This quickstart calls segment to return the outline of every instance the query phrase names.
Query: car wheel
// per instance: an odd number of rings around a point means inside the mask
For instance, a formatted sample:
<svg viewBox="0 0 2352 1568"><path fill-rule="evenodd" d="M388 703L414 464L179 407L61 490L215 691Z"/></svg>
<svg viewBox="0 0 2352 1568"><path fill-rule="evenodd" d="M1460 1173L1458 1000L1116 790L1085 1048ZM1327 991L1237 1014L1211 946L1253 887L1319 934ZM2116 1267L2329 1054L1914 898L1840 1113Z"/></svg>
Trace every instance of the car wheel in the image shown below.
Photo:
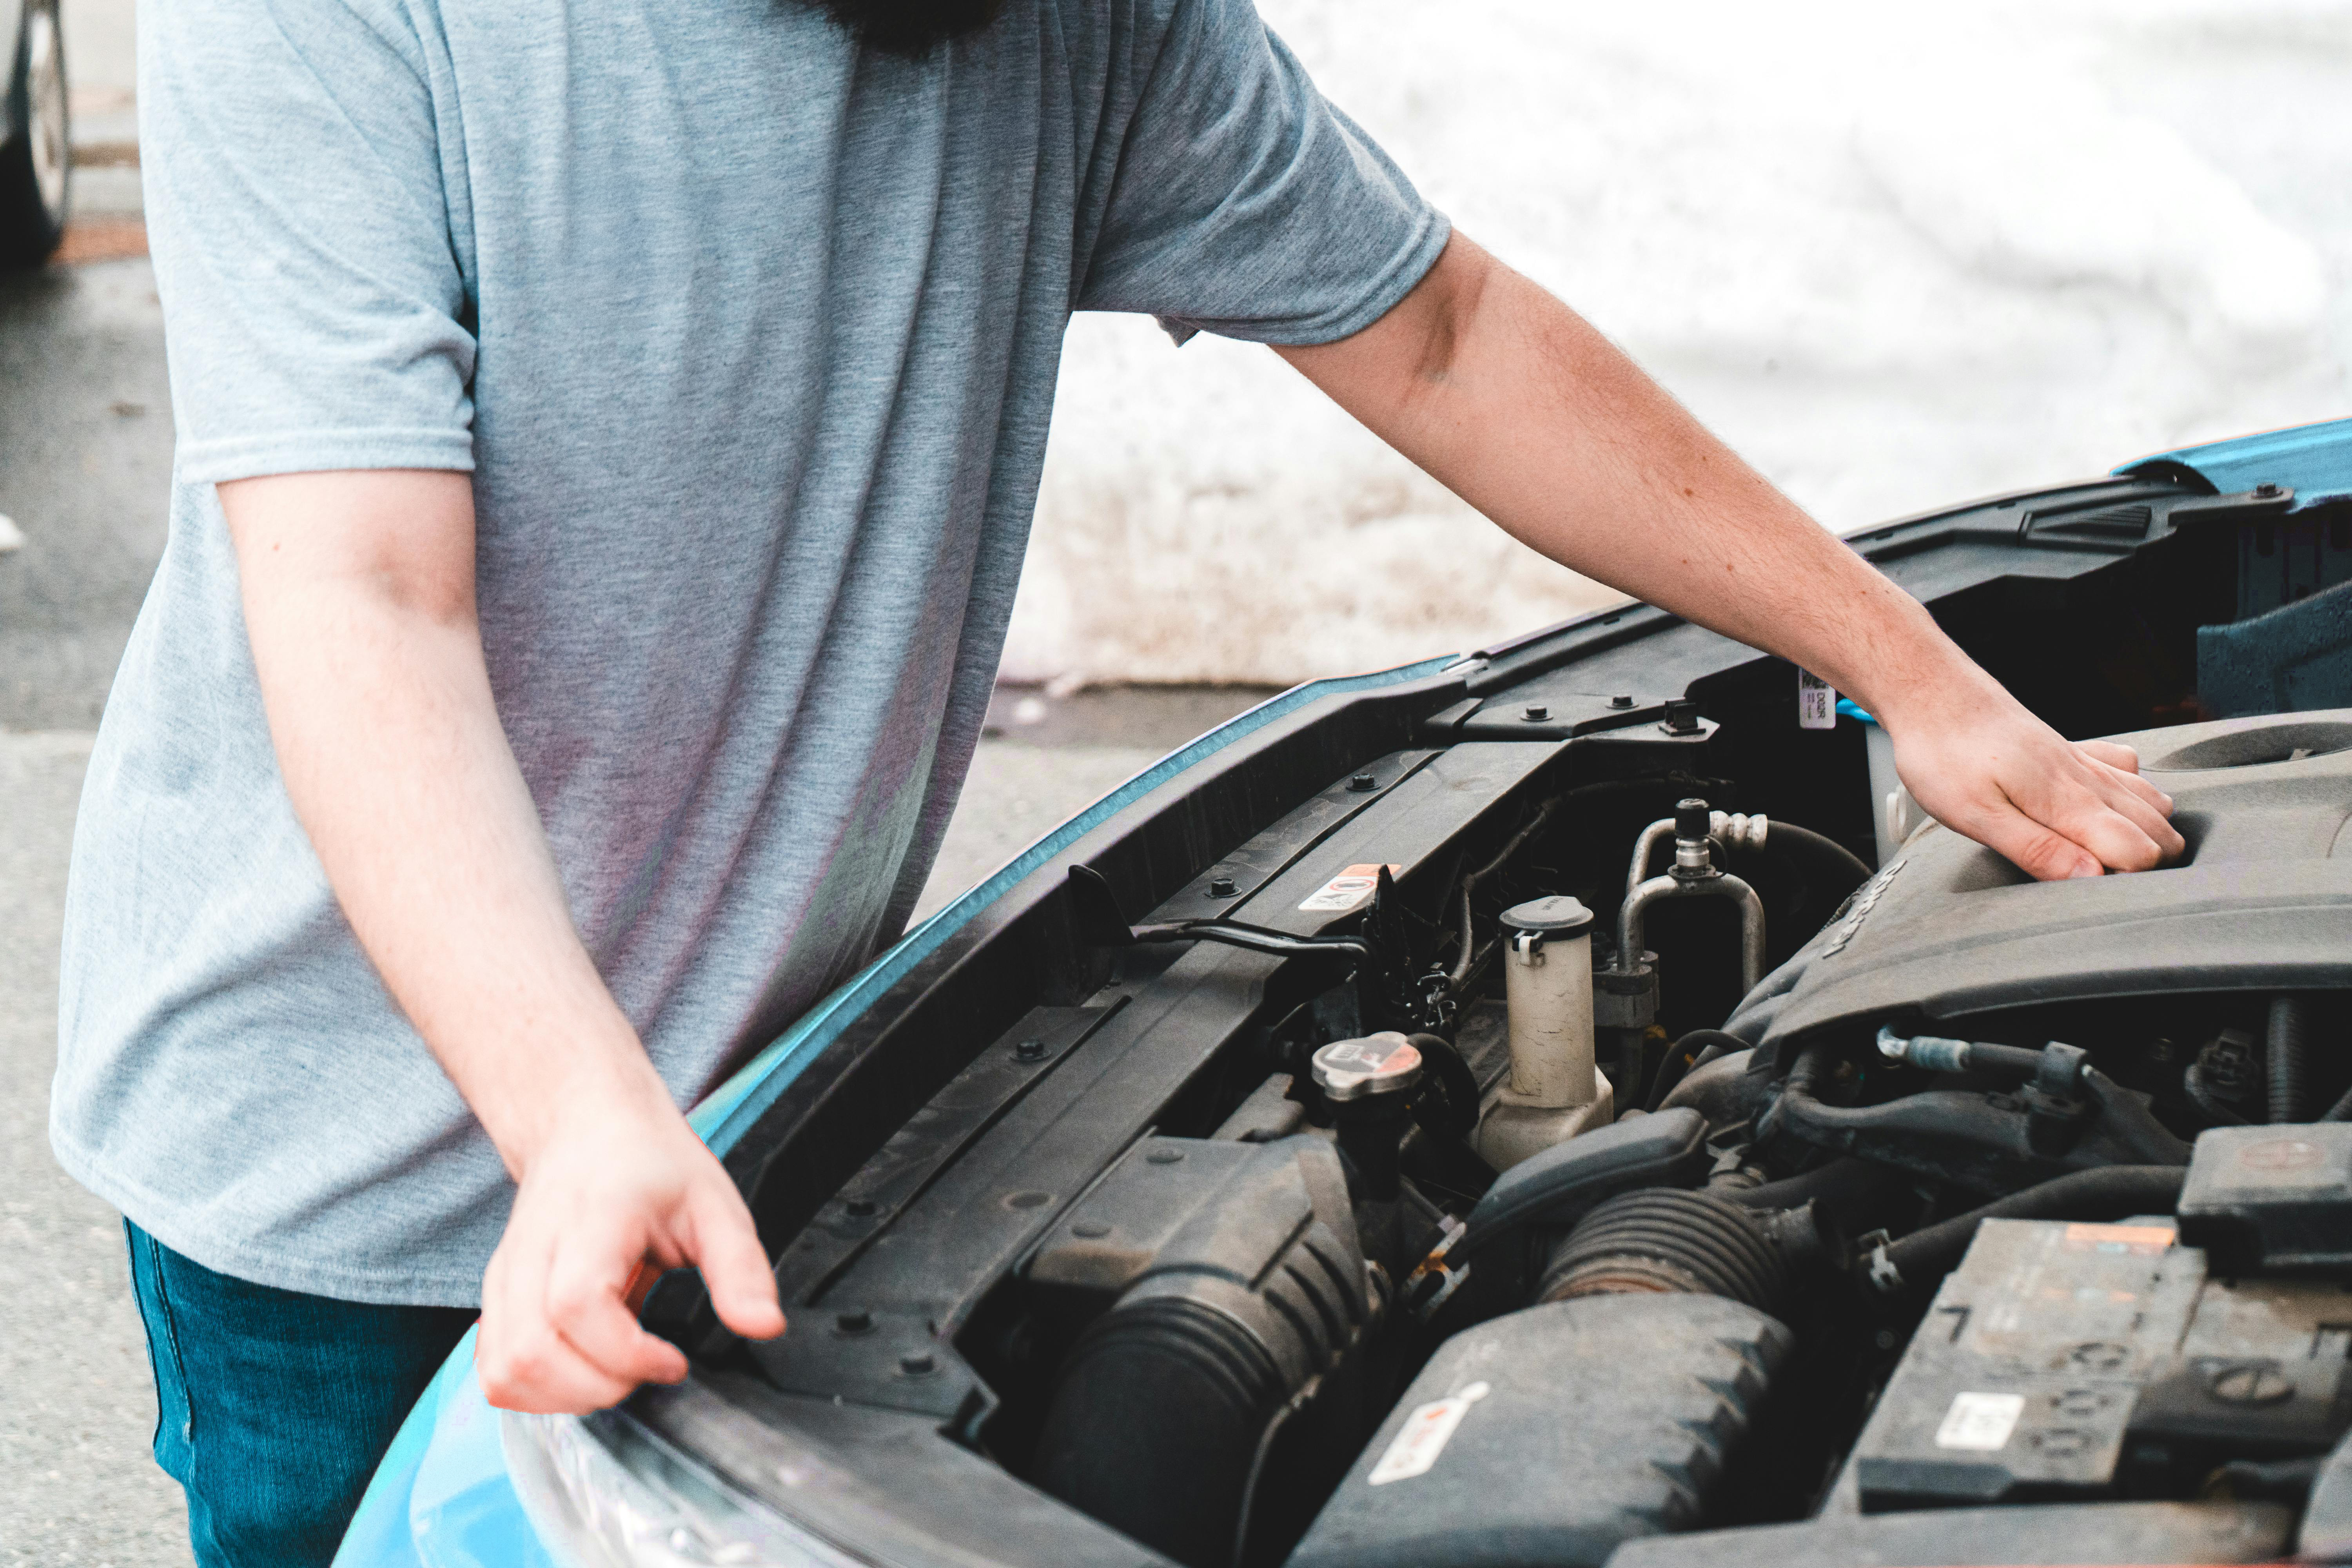
<svg viewBox="0 0 2352 1568"><path fill-rule="evenodd" d="M58 0L31 0L25 10L6 94L6 136L0 143L0 265L37 266L49 255L61 238L67 212L68 178L68 121L66 78Z"/></svg>

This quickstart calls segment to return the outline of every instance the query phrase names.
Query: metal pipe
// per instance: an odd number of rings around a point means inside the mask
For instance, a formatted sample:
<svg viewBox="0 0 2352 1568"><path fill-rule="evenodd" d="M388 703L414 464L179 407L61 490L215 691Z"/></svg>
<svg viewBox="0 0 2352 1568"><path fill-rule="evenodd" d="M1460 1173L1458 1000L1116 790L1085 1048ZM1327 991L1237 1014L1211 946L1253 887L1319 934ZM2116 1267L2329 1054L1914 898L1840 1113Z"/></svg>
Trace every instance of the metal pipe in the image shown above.
<svg viewBox="0 0 2352 1568"><path fill-rule="evenodd" d="M1739 906L1741 920L1742 995L1752 991L1763 977L1766 949L1765 911L1759 896L1748 883L1732 875L1717 873L1704 876L1663 876L1644 881L1633 889L1621 911L1619 925L1619 962L1622 967L1627 955L1642 953L1646 912L1651 905L1670 899L1709 897L1729 899Z"/></svg>
<svg viewBox="0 0 2352 1568"><path fill-rule="evenodd" d="M1649 879L1649 865L1658 845L1673 837L1675 825L1674 819L1670 817L1654 821L1641 830L1630 860L1625 887L1625 899L1630 900L1641 885Z"/></svg>

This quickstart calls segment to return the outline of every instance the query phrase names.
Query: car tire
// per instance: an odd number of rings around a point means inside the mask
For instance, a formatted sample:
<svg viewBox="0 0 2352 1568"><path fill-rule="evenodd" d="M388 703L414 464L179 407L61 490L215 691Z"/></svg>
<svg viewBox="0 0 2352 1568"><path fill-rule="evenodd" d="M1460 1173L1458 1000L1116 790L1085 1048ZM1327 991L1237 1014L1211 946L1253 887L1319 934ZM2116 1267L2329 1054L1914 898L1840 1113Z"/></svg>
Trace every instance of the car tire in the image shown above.
<svg viewBox="0 0 2352 1568"><path fill-rule="evenodd" d="M69 174L65 64L58 0L30 0L25 9L6 88L5 141L0 141L0 266L32 267L42 263L56 248L62 237L68 209Z"/></svg>

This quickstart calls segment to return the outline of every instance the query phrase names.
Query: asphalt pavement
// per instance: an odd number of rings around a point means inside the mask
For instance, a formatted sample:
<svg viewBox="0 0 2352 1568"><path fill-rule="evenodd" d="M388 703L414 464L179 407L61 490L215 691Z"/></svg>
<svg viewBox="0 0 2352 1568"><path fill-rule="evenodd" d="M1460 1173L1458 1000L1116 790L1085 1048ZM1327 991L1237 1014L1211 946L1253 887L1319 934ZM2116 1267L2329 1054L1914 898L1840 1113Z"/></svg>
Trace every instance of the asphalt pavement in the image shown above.
<svg viewBox="0 0 2352 1568"><path fill-rule="evenodd" d="M180 1494L147 1454L155 1416L152 1374L125 1271L120 1215L63 1175L50 1157L45 1122L55 1058L56 968L71 826L91 739L113 671L163 544L173 436L160 309L139 223L128 0L67 0L68 47L76 70L77 223L61 264L32 277L0 278L0 511L14 526L0 530L0 1564L15 1568L183 1568L191 1563ZM1264 695L1244 689L1129 689L1075 694L1002 690L921 909L928 913L1160 755Z"/></svg>

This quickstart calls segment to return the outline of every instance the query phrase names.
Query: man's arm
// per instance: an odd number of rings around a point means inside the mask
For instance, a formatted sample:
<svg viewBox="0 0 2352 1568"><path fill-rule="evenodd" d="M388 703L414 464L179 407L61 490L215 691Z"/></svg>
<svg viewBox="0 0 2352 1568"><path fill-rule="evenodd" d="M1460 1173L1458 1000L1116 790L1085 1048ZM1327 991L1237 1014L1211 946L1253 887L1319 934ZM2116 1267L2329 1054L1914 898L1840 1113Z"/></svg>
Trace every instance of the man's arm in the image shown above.
<svg viewBox="0 0 2352 1568"><path fill-rule="evenodd" d="M1457 234L1423 281L1374 326L1334 344L1279 350L1286 360L1377 434L1524 542L1561 563L1742 642L1789 658L1857 698L1889 731L1901 774L1924 810L2045 879L2150 868L2184 847L2168 820L2171 801L2141 778L2129 749L2102 742L2068 743L2029 712L1945 637L1923 607L1783 497L1568 307Z"/></svg>
<svg viewBox="0 0 2352 1568"><path fill-rule="evenodd" d="M640 1329L625 1298L641 1262L700 1265L720 1319L741 1333L770 1338L784 1327L766 1259L740 1194L680 1115L576 934L536 809L499 722L476 619L474 516L468 475L429 470L299 474L225 483L217 488L238 556L245 616L277 753L289 793L349 921L381 976L487 1130L520 1187L509 1224L486 1274L478 1367L487 1394L509 1409L585 1411L614 1403L638 1383L683 1377L681 1352Z"/></svg>

